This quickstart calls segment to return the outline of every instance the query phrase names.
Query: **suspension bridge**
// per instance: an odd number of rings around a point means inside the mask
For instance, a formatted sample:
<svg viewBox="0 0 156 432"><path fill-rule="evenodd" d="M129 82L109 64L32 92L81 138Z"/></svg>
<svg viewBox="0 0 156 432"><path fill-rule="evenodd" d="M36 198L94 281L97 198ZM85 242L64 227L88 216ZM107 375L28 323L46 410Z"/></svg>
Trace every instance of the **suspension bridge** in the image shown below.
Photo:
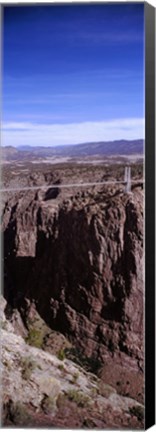
<svg viewBox="0 0 156 432"><path fill-rule="evenodd" d="M0 189L0 192L12 192L34 190L46 190L50 188L56 189L60 188L61 190L62 188L87 187L95 186L110 185L121 184L125 186L124 191L126 193L130 193L132 184L138 183L139 182L144 183L144 179L139 179L135 180L131 178L131 167L125 167L124 179L122 180L117 180L93 182L82 182L66 184L60 184L62 183L56 184L57 183L51 184L40 185L30 186L22 186L3 188Z"/></svg>

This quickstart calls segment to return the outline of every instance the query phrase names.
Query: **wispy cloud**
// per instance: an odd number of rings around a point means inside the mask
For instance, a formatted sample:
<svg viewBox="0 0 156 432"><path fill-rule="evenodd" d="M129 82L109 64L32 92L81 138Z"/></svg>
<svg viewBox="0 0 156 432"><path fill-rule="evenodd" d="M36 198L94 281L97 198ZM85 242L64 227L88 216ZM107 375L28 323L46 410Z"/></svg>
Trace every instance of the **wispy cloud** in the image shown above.
<svg viewBox="0 0 156 432"><path fill-rule="evenodd" d="M122 44L122 45L142 42L143 38L143 33L135 31L118 31L111 33L113 32L105 32L101 33L101 31L90 31L76 34L78 33L73 34L73 36L71 40L71 43L78 43L76 44L85 43L89 43L97 45L103 45L107 44L107 46L110 45Z"/></svg>
<svg viewBox="0 0 156 432"><path fill-rule="evenodd" d="M32 96L31 95L24 98L18 99L20 98L13 99L13 96L8 95L8 96L4 98L7 100L7 104L9 102L13 104L15 107L15 104L19 104L25 105L29 104L30 105L36 104L40 105L45 104L50 104L58 100L62 100L64 101L70 99L83 99L87 98L92 97L110 96L111 95L110 91L106 92L107 91L103 92L89 91L87 92L79 92L65 93L60 93L49 95L45 95L44 97L40 97L40 96L32 98Z"/></svg>
<svg viewBox="0 0 156 432"><path fill-rule="evenodd" d="M95 141L126 139L133 139L144 138L144 119L140 118L135 119L131 118L129 119L115 119L110 121L92 122L73 123L67 124L39 124L24 122L7 122L3 124L2 135L2 145L8 145L17 146L21 145L48 146L72 144Z"/></svg>

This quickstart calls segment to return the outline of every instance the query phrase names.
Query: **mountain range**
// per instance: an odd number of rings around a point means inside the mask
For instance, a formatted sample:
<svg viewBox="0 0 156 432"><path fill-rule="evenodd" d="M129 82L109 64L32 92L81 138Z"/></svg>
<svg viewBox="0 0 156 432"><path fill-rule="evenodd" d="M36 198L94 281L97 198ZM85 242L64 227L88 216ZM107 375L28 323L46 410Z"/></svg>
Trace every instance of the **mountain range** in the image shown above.
<svg viewBox="0 0 156 432"><path fill-rule="evenodd" d="M1 157L6 160L11 160L28 159L34 157L70 157L77 158L75 157L97 156L109 156L122 155L143 154L143 139L137 140L124 140L112 141L94 142L72 145L63 145L50 147L38 146L23 146L15 147L11 146L1 147Z"/></svg>

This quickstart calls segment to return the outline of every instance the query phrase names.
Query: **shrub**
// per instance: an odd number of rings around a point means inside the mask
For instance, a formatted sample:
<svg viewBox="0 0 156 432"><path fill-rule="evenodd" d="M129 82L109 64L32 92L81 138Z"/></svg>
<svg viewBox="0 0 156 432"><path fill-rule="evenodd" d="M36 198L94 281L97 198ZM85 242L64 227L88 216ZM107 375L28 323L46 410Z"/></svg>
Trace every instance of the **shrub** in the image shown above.
<svg viewBox="0 0 156 432"><path fill-rule="evenodd" d="M28 344L37 348L42 348L43 342L43 335L40 330L38 330L34 328L30 328L29 331L28 335L25 339L26 343L28 343Z"/></svg>
<svg viewBox="0 0 156 432"><path fill-rule="evenodd" d="M7 330L7 322L2 320L0 323L0 328L4 329L2 330Z"/></svg>
<svg viewBox="0 0 156 432"><path fill-rule="evenodd" d="M97 396L99 392L99 389L96 387L92 387L91 392L93 398Z"/></svg>
<svg viewBox="0 0 156 432"><path fill-rule="evenodd" d="M21 361L22 372L21 373L23 379L25 380L29 380L31 376L32 372L35 368L36 364L35 364L34 360L33 360L29 357L25 357L27 358L23 358Z"/></svg>
<svg viewBox="0 0 156 432"><path fill-rule="evenodd" d="M58 356L58 359L62 361L65 359L66 355L64 349L60 349L57 356Z"/></svg>
<svg viewBox="0 0 156 432"><path fill-rule="evenodd" d="M59 364L58 367L59 370L64 372L65 370L63 364Z"/></svg>
<svg viewBox="0 0 156 432"><path fill-rule="evenodd" d="M30 426L30 421L31 423L32 418L28 411L27 407L19 401L15 403L14 402L10 400L5 406L4 408L5 410L5 419L7 419L11 421L15 426L22 426L22 427L26 426Z"/></svg>
<svg viewBox="0 0 156 432"><path fill-rule="evenodd" d="M89 404L90 400L90 398L86 395L80 391L74 390L69 390L67 394L68 399L76 403L79 407L83 407Z"/></svg>
<svg viewBox="0 0 156 432"><path fill-rule="evenodd" d="M41 407L45 414L54 414L56 409L56 402L55 398L54 398L50 396L44 395L44 396L41 403Z"/></svg>
<svg viewBox="0 0 156 432"><path fill-rule="evenodd" d="M73 384L75 384L77 381L79 377L79 373L77 372L76 371L73 375L71 382Z"/></svg>

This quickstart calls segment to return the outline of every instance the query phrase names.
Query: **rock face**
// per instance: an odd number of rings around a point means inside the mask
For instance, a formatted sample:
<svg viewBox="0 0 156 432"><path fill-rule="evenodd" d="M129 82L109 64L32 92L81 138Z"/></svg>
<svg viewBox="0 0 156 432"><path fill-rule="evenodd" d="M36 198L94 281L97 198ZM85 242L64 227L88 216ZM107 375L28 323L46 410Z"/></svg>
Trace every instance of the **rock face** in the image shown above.
<svg viewBox="0 0 156 432"><path fill-rule="evenodd" d="M4 207L3 216L4 246L4 269L5 275L4 294L10 309L18 309L25 323L31 314L32 304L48 326L62 333L88 357L100 359L101 363L105 365L112 364L141 373L143 366L143 217L143 193L139 187L135 189L132 194L126 195L111 190L98 189L96 193L90 192L80 193L65 200L53 195L39 197L32 192L8 197Z"/></svg>

